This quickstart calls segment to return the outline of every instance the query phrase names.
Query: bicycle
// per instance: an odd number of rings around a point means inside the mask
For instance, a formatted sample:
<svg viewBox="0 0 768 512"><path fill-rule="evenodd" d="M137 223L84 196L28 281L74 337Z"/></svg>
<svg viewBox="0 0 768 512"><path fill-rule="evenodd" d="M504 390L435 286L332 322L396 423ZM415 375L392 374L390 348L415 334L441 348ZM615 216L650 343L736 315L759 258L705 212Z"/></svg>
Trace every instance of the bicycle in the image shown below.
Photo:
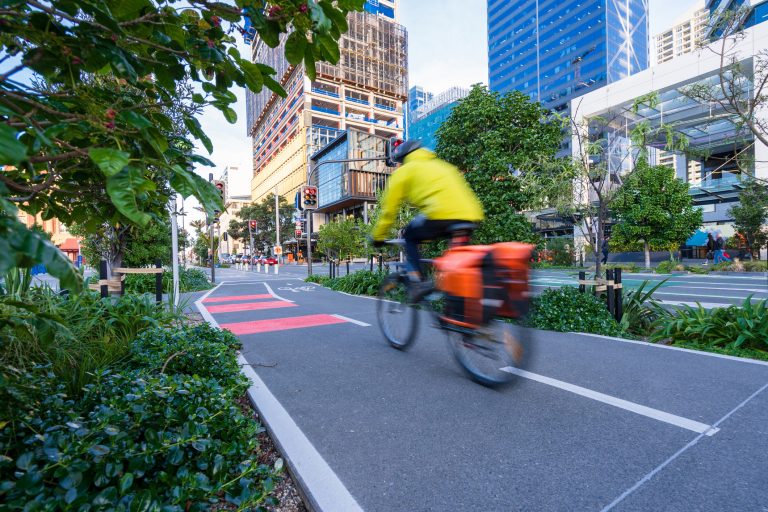
<svg viewBox="0 0 768 512"><path fill-rule="evenodd" d="M493 387L508 383L514 379L514 369L520 369L528 365L534 346L532 332L517 323L511 323L497 316L482 325L452 318L447 309L446 294L433 285L412 303L408 300L411 283L403 264L397 264L397 270L386 277L380 286L377 304L377 317L380 328L385 338L392 347L403 351L409 349L416 340L420 318L420 308L428 311L437 327L446 332L454 358L472 380L486 386ZM468 245L471 233L475 226L468 223L459 223L449 228L449 248ZM513 304L522 317L527 310L527 298L522 303ZM393 245L404 245L402 238L386 241ZM434 260L422 259L423 264L432 265Z"/></svg>

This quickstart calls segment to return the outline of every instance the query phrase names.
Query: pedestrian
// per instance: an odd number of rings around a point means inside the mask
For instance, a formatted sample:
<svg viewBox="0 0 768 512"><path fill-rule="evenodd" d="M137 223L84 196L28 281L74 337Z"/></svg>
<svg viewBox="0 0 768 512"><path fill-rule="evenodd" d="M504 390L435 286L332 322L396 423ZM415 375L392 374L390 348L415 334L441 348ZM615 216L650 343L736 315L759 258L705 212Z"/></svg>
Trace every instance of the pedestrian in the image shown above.
<svg viewBox="0 0 768 512"><path fill-rule="evenodd" d="M601 248L603 256L602 260L602 264L607 264L608 257L609 253L609 238L610 237L606 236L603 241L602 244L602 248Z"/></svg>
<svg viewBox="0 0 768 512"><path fill-rule="evenodd" d="M707 235L706 249L707 251L705 256L705 260L704 265L708 265L709 260L714 260L714 254L716 243L714 238L711 232L708 232Z"/></svg>
<svg viewBox="0 0 768 512"><path fill-rule="evenodd" d="M715 243L715 247L714 262L716 264L721 262L730 261L730 257L726 255L724 251L725 247L725 240L722 236L722 234L718 233Z"/></svg>

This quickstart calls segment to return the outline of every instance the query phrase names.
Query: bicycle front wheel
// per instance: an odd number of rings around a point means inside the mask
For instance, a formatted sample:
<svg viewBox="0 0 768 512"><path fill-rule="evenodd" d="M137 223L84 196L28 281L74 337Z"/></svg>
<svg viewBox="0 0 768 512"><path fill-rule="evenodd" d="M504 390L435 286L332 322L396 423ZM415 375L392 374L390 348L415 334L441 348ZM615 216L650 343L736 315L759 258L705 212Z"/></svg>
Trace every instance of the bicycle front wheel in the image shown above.
<svg viewBox="0 0 768 512"><path fill-rule="evenodd" d="M380 328L384 336L391 346L400 350L406 350L415 340L418 329L418 311L407 304L408 289L405 279L402 275L394 273L385 278L379 289L377 305L377 317Z"/></svg>
<svg viewBox="0 0 768 512"><path fill-rule="evenodd" d="M531 357L533 346L530 330L515 324L511 324L500 320L494 320L486 326L472 333L464 332L450 331L448 335L455 358L471 379L483 385L491 387L502 385L513 380L515 370L524 368Z"/></svg>

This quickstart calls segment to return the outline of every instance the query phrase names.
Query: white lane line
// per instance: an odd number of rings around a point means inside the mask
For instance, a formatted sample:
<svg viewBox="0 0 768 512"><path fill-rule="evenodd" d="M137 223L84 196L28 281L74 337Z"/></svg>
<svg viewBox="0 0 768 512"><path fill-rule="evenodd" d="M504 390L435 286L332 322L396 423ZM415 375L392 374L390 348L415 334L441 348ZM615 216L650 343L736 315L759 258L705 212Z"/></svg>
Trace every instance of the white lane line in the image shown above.
<svg viewBox="0 0 768 512"><path fill-rule="evenodd" d="M293 303L296 301L289 300L282 297L276 294L270 286L265 282L263 283L267 290L273 297L279 300L285 301L286 302Z"/></svg>
<svg viewBox="0 0 768 512"><path fill-rule="evenodd" d="M699 304L706 309L711 309L731 306L733 304L727 303L714 303L686 301L679 301L667 300L659 299L659 303L663 305L680 306L685 306L698 307Z"/></svg>
<svg viewBox="0 0 768 512"><path fill-rule="evenodd" d="M608 505L600 512L607 512L611 510L644 484L649 481L657 474L667 466L696 444L703 438L704 434L700 434L671 456L647 474ZM765 384L732 410L715 423L712 427L717 427L759 394L768 388L768 384Z"/></svg>
<svg viewBox="0 0 768 512"><path fill-rule="evenodd" d="M722 354L691 349L656 343L651 343L643 341L633 340L617 337L607 336L588 333L574 333L581 336L590 337L627 343L641 345L648 347L684 352L695 355L725 359L744 363L768 366L768 361L757 360L744 357L739 357Z"/></svg>
<svg viewBox="0 0 768 512"><path fill-rule="evenodd" d="M252 383L247 392L250 399L259 412L261 419L269 431L280 452L286 459L305 496L311 502L313 510L322 511L362 512L362 509L337 476L268 388L241 353L237 353L242 372ZM219 325L203 305L202 301L222 284L221 283L195 302L197 309L209 324L218 328Z"/></svg>
<svg viewBox="0 0 768 512"><path fill-rule="evenodd" d="M701 286L689 286L686 284L678 285L674 284L666 287L667 291L673 288L684 288L688 290L702 289L707 290L715 290L738 291L744 291L758 293L768 293L768 289L750 288L721 287Z"/></svg>
<svg viewBox="0 0 768 512"><path fill-rule="evenodd" d="M653 294L654 296L659 295L685 296L706 297L710 298L733 299L739 299L743 300L747 298L746 296L730 296L718 295L696 294L681 293L679 292L676 293L672 292L658 292L658 291Z"/></svg>
<svg viewBox="0 0 768 512"><path fill-rule="evenodd" d="M344 316L337 314L332 314L331 316L335 317L342 320L361 326L365 327L369 327L372 325L367 323L360 321Z"/></svg>
<svg viewBox="0 0 768 512"><path fill-rule="evenodd" d="M706 424L632 402L545 376L511 367L505 367L504 371L567 391L588 398L666 423L695 432L709 436L713 435L720 430Z"/></svg>

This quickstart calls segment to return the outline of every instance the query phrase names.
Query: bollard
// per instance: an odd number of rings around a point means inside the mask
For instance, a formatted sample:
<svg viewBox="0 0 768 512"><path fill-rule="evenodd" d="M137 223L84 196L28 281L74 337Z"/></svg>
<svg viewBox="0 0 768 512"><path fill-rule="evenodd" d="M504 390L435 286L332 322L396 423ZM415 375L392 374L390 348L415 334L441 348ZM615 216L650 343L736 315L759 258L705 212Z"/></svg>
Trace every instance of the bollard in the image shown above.
<svg viewBox="0 0 768 512"><path fill-rule="evenodd" d="M607 306L608 310L612 316L615 316L614 299L615 301L614 288L614 271L609 268L606 272L607 298Z"/></svg>
<svg viewBox="0 0 768 512"><path fill-rule="evenodd" d="M107 273L107 261L103 259L100 261L99 278L101 282L100 293L102 298L107 298L109 293L108 286L106 282L108 278Z"/></svg>
<svg viewBox="0 0 768 512"><path fill-rule="evenodd" d="M348 259L346 262L346 275L349 275L350 269L350 262Z"/></svg>
<svg viewBox="0 0 768 512"><path fill-rule="evenodd" d="M279 274L279 263L276 263L274 266L274 273L275 275Z"/></svg>
<svg viewBox="0 0 768 512"><path fill-rule="evenodd" d="M156 278L155 280L156 296L156 303L158 304L162 303L162 272L158 272L155 274ZM155 264L155 268L162 269L162 265L160 259L156 259Z"/></svg>
<svg viewBox="0 0 768 512"><path fill-rule="evenodd" d="M369 271L372 272L373 272L373 256L370 256L369 259Z"/></svg>
<svg viewBox="0 0 768 512"><path fill-rule="evenodd" d="M586 291L586 287L584 283L586 279L586 274L584 271L580 271L578 275L579 283L579 292L581 293L585 293Z"/></svg>
<svg viewBox="0 0 768 512"><path fill-rule="evenodd" d="M620 322L623 316L623 294L622 275L622 271L619 267L615 271L614 283L615 303L615 316L616 320Z"/></svg>
<svg viewBox="0 0 768 512"><path fill-rule="evenodd" d="M383 268L382 254L380 253L378 257L378 266L379 272L382 272Z"/></svg>

